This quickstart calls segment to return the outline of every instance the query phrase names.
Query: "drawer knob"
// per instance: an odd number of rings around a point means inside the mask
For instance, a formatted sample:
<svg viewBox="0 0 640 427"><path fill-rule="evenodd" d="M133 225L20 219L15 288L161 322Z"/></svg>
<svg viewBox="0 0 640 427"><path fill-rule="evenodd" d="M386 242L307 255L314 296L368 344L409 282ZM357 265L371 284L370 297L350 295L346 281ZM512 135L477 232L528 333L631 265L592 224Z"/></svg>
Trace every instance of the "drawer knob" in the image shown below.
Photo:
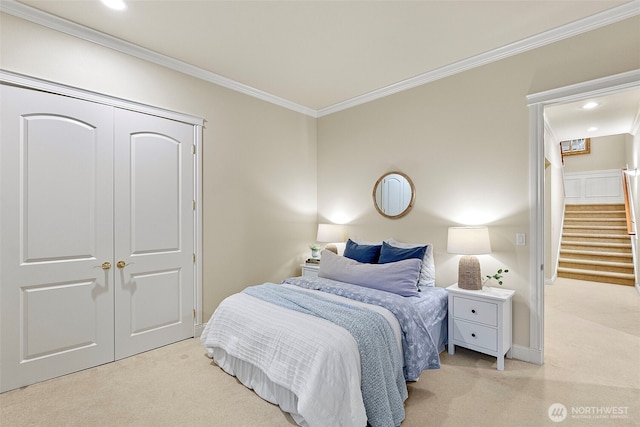
<svg viewBox="0 0 640 427"><path fill-rule="evenodd" d="M475 335L477 334L473 333L470 335L475 338L477 336Z"/></svg>
<svg viewBox="0 0 640 427"><path fill-rule="evenodd" d="M475 311L477 310L473 309L470 311L474 314L477 312Z"/></svg>

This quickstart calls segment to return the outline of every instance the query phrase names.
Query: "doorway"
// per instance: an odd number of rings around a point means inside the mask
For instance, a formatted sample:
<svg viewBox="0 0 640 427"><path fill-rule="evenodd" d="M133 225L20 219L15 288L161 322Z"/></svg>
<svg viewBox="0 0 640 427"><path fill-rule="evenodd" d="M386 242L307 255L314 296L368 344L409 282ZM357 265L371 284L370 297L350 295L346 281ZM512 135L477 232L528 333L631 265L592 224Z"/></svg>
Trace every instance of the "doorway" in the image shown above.
<svg viewBox="0 0 640 427"><path fill-rule="evenodd" d="M527 96L530 120L530 151L531 167L530 192L531 196L530 231L532 246L530 262L530 280L533 285L530 289L530 340L531 362L542 364L544 360L544 265L545 260L544 247L544 235L545 159L544 146L545 128L544 111L547 106L581 100L595 96L600 96L616 93L631 88L640 87L640 70L620 74Z"/></svg>

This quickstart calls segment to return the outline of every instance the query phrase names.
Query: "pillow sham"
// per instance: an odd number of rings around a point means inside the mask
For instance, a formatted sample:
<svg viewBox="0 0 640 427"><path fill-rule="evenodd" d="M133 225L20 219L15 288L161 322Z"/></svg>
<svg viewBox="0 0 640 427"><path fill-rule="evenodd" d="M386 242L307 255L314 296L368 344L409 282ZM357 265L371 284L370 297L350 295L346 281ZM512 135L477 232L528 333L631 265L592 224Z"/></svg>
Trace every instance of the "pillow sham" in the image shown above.
<svg viewBox="0 0 640 427"><path fill-rule="evenodd" d="M420 271L421 260L416 258L383 264L360 263L352 259L337 255L329 251L322 250L321 259L318 276L321 277L397 294L403 296L419 296L417 287Z"/></svg>
<svg viewBox="0 0 640 427"><path fill-rule="evenodd" d="M393 246L386 242L383 242L378 263L382 264L387 263L400 261L402 260L415 258L420 260L422 262L426 250L426 246L421 246L409 248L402 248Z"/></svg>
<svg viewBox="0 0 640 427"><path fill-rule="evenodd" d="M435 285L435 264L433 254L433 245L429 244L414 244L398 242L394 239L389 239L384 241L395 247L404 248L410 248L424 246L427 248L423 257L420 275L419 286L434 287Z"/></svg>
<svg viewBox="0 0 640 427"><path fill-rule="evenodd" d="M369 245L359 244L350 239L347 240L343 256L354 260L363 263L377 263L380 253L382 245Z"/></svg>

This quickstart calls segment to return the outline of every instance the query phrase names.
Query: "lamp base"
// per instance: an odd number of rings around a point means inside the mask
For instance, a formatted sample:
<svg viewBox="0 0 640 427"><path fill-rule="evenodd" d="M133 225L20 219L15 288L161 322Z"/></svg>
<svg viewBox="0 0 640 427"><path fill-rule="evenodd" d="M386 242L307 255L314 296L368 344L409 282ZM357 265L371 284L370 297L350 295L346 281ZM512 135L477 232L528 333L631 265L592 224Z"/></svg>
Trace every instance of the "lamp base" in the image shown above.
<svg viewBox="0 0 640 427"><path fill-rule="evenodd" d="M471 290L482 290L482 285L480 265L478 260L475 256L465 255L460 258L458 272L458 287L462 289Z"/></svg>

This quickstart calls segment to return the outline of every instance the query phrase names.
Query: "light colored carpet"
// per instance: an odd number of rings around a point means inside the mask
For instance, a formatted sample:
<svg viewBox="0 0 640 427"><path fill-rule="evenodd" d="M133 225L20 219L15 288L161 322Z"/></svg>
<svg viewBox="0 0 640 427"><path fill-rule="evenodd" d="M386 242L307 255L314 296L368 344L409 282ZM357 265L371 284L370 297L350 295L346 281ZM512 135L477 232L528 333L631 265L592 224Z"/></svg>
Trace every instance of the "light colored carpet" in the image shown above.
<svg viewBox="0 0 640 427"><path fill-rule="evenodd" d="M539 366L515 360L505 360L505 371L497 372L495 358L458 347L454 356L442 352L442 369L424 372L418 382L410 384L403 427L450 426L640 426L640 298L633 287L561 279L545 289L546 348L545 365ZM0 399L0 423L2 427L21 426L294 426L293 421L277 407L265 402L209 361L198 339L191 339L116 362L1 394ZM548 417L549 406L562 403L568 411L568 417L558 424Z"/></svg>

